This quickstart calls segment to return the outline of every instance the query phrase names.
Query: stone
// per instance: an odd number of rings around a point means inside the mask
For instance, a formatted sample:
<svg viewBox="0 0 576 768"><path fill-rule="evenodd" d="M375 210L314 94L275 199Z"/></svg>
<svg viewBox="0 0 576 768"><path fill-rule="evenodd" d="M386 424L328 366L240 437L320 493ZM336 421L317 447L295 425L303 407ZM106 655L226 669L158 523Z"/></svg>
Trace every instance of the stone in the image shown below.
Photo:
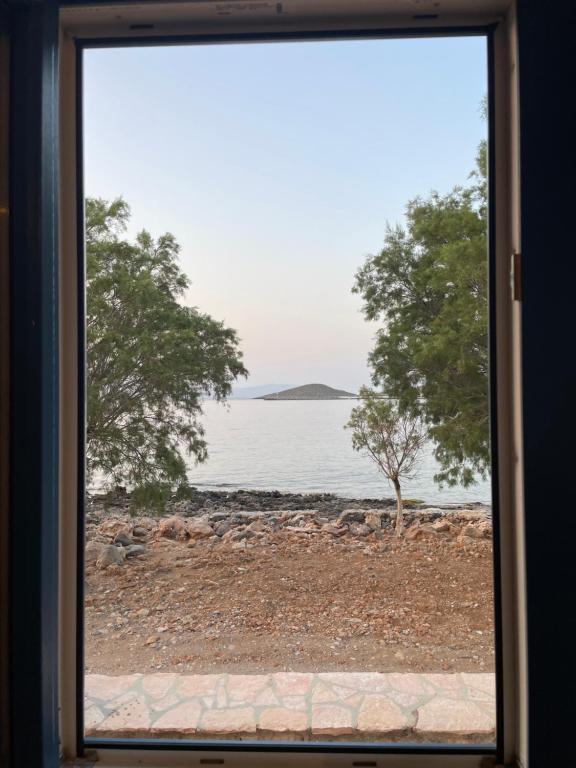
<svg viewBox="0 0 576 768"><path fill-rule="evenodd" d="M374 531L371 527L363 523L358 523L354 522L350 524L349 530L352 535L363 537L369 535Z"/></svg>
<svg viewBox="0 0 576 768"><path fill-rule="evenodd" d="M288 696L306 696L309 690L313 680L313 675L310 673L283 672L279 673L275 673L273 677L273 684L277 694L282 698Z"/></svg>
<svg viewBox="0 0 576 768"><path fill-rule="evenodd" d="M224 521L228 521L229 516L229 512L214 512L209 515L209 521L212 523L219 523Z"/></svg>
<svg viewBox="0 0 576 768"><path fill-rule="evenodd" d="M150 730L150 711L143 696L139 696L123 704L105 719L98 727L98 734L107 733L115 737L126 736L132 736L136 734L144 734Z"/></svg>
<svg viewBox="0 0 576 768"><path fill-rule="evenodd" d="M292 710L305 711L307 706L307 698L302 695L284 695L282 698L282 703L285 708Z"/></svg>
<svg viewBox="0 0 576 768"><path fill-rule="evenodd" d="M461 677L465 685L471 688L477 689L489 695L495 700L496 688L495 675L492 673L461 673Z"/></svg>
<svg viewBox="0 0 576 768"><path fill-rule="evenodd" d="M334 690L330 687L319 681L314 688L311 698L312 703L324 703L338 701L338 696Z"/></svg>
<svg viewBox="0 0 576 768"><path fill-rule="evenodd" d="M252 707L236 707L238 708L210 710L204 713L201 723L201 731L203 735L216 734L220 735L251 734L256 732L256 723L255 712Z"/></svg>
<svg viewBox="0 0 576 768"><path fill-rule="evenodd" d="M468 737L475 736L482 736L489 737L495 729L495 715L487 713L474 702L458 699L436 697L420 707L418 711L418 720L415 732L426 738L440 738L448 736Z"/></svg>
<svg viewBox="0 0 576 768"><path fill-rule="evenodd" d="M478 524L470 523L466 524L461 531L461 535L476 539L488 538L491 534L491 526L488 522L483 522Z"/></svg>
<svg viewBox="0 0 576 768"><path fill-rule="evenodd" d="M262 532L268 529L267 527L260 517L259 519L253 521L248 527L248 529L254 532Z"/></svg>
<svg viewBox="0 0 576 768"><path fill-rule="evenodd" d="M307 713L292 710L281 707L272 707L263 710L259 717L258 726L258 730L269 731L276 733L288 733L303 734L308 730Z"/></svg>
<svg viewBox="0 0 576 768"><path fill-rule="evenodd" d="M174 684L178 677L175 673L157 673L156 674L146 675L143 678L141 684L143 692L147 695L157 699L165 697L172 685Z"/></svg>
<svg viewBox="0 0 576 768"><path fill-rule="evenodd" d="M84 714L84 724L86 735L92 735L97 725L104 720L105 715L100 708L95 705L93 705L85 709Z"/></svg>
<svg viewBox="0 0 576 768"><path fill-rule="evenodd" d="M424 676L418 674L394 673L388 673L387 677L390 685L395 691L418 696L429 696L435 693L436 689Z"/></svg>
<svg viewBox="0 0 576 768"><path fill-rule="evenodd" d="M100 526L100 532L108 536L114 537L119 531L125 530L126 526L125 522L122 520L113 519L104 521Z"/></svg>
<svg viewBox="0 0 576 768"><path fill-rule="evenodd" d="M126 557L126 552L124 548L115 546L116 545L104 545L101 550L96 560L96 566L101 569L104 569L110 566L123 564Z"/></svg>
<svg viewBox="0 0 576 768"><path fill-rule="evenodd" d="M190 538L195 539L201 539L210 537L214 535L214 530L210 524L206 520L198 519L194 519L189 522L187 528Z"/></svg>
<svg viewBox="0 0 576 768"><path fill-rule="evenodd" d="M133 536L139 538L143 538L147 536L149 531L145 528L141 526L137 526L133 528L132 534Z"/></svg>
<svg viewBox="0 0 576 768"><path fill-rule="evenodd" d="M198 723L202 710L202 706L199 701L195 700L186 701L164 713L157 718L153 724L151 731L155 736L164 735L168 733L173 733L177 736L183 736L196 733L198 727Z"/></svg>
<svg viewBox="0 0 576 768"><path fill-rule="evenodd" d="M101 542L95 541L89 541L85 548L85 563L96 562L104 546L108 546Z"/></svg>
<svg viewBox="0 0 576 768"><path fill-rule="evenodd" d="M170 709L181 702L179 698L175 694L171 693L160 699L155 699L151 701L149 705L151 710L158 712Z"/></svg>
<svg viewBox="0 0 576 768"><path fill-rule="evenodd" d="M364 519L364 523L368 526L373 530L381 529L382 525L382 512L378 510L369 510L365 512Z"/></svg>
<svg viewBox="0 0 576 768"><path fill-rule="evenodd" d="M85 683L85 692L88 697L101 701L107 702L129 691L142 677L140 674L115 676L109 675L91 674L86 676Z"/></svg>
<svg viewBox="0 0 576 768"><path fill-rule="evenodd" d="M312 706L312 717L311 721L312 735L317 736L321 735L332 736L345 735L353 733L354 729L352 719L352 712L349 708L337 705L327 704L320 704Z"/></svg>
<svg viewBox="0 0 576 768"><path fill-rule="evenodd" d="M341 527L335 525L331 523L326 523L321 528L322 532L331 534L336 537L342 536L346 534L349 528L343 526Z"/></svg>
<svg viewBox="0 0 576 768"><path fill-rule="evenodd" d="M218 523L214 530L217 536L222 537L231 530L231 523L227 520Z"/></svg>
<svg viewBox="0 0 576 768"><path fill-rule="evenodd" d="M270 680L269 675L250 675L239 674L235 675L229 675L227 687L230 704L245 703L252 702L256 695L269 686Z"/></svg>
<svg viewBox="0 0 576 768"><path fill-rule="evenodd" d="M253 702L255 706L262 706L279 705L280 702L278 698L275 694L271 687L267 687L255 696Z"/></svg>
<svg viewBox="0 0 576 768"><path fill-rule="evenodd" d="M490 538L492 535L492 526L491 522L487 521L481 521L477 527L478 531L483 535L483 538Z"/></svg>
<svg viewBox="0 0 576 768"><path fill-rule="evenodd" d="M416 540L424 536L425 531L423 529L417 522L411 526L405 531L405 540Z"/></svg>
<svg viewBox="0 0 576 768"><path fill-rule="evenodd" d="M134 543L133 541L126 531L119 531L115 536L113 542L115 545L119 545L125 547L127 547Z"/></svg>
<svg viewBox="0 0 576 768"><path fill-rule="evenodd" d="M146 554L146 546L139 544L131 544L125 548L127 558L133 557L141 555Z"/></svg>
<svg viewBox="0 0 576 768"><path fill-rule="evenodd" d="M460 673L429 673L424 675L424 678L438 691L444 696L448 693L452 695L460 696L464 689L464 684L463 679Z"/></svg>
<svg viewBox="0 0 576 768"><path fill-rule="evenodd" d="M245 528L240 530L232 531L231 540L237 542L251 539L255 538L257 534L253 531L247 528Z"/></svg>
<svg viewBox="0 0 576 768"><path fill-rule="evenodd" d="M188 532L186 524L183 518L174 515L160 521L158 529L160 536L173 539L184 540L188 539Z"/></svg>
<svg viewBox="0 0 576 768"><path fill-rule="evenodd" d="M179 676L181 682L178 691L179 696L185 696L189 697L196 696L212 695L216 693L218 682L224 679L222 675L213 674L184 675Z"/></svg>
<svg viewBox="0 0 576 768"><path fill-rule="evenodd" d="M453 526L446 518L442 518L435 521L431 524L431 528L438 533L447 533L452 532Z"/></svg>
<svg viewBox="0 0 576 768"><path fill-rule="evenodd" d="M342 525L349 524L353 522L361 523L364 522L365 514L365 510L353 508L349 508L342 511L338 517L337 524Z"/></svg>
<svg viewBox="0 0 576 768"><path fill-rule="evenodd" d="M358 714L358 730L364 733L383 735L397 734L411 727L414 723L415 717L410 718L392 701L388 697L379 695L366 695L363 701Z"/></svg>

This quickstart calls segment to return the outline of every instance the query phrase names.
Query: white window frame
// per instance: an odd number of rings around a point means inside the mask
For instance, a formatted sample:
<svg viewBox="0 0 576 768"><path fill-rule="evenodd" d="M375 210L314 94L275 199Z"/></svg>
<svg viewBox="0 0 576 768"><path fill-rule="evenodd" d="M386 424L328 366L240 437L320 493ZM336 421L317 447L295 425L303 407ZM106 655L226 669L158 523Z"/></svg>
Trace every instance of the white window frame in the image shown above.
<svg viewBox="0 0 576 768"><path fill-rule="evenodd" d="M492 308L495 332L496 382L493 401L497 420L497 468L499 479L499 564L501 589L495 603L501 619L500 659L502 672L501 753L497 758L505 764L526 762L526 670L523 557L519 308L510 286L510 256L519 246L519 195L518 191L515 14L502 0L447 0L441 12L428 0L414 6L415 13L406 13L406 0L286 0L294 12L287 18L271 18L269 1L248 4L254 11L219 17L219 2L83 5L61 9L60 108L60 211L61 444L60 459L61 506L60 511L60 730L62 755L75 760L79 735L76 658L82 638L77 633L78 600L76 555L78 536L77 512L78 400L78 292L84 278L77 271L78 225L78 157L76 142L76 121L79 114L76 39L108 40L153 38L167 42L201 42L202 36L219 35L290 34L307 35L374 30L374 37L425 37L441 33L466 34L466 29L494 25L491 41L493 72L490 100L492 109L491 136L495 225L491 230L494 252L495 301ZM493 765L496 757L448 747L433 753L427 745L412 747L398 744L362 754L344 750L337 744L322 750L300 742L296 751L251 751L249 741L243 748L211 750L165 749L159 744L152 749L99 749L82 757L97 760L99 765L190 766L224 761L224 766L369 766L405 768L468 768Z"/></svg>

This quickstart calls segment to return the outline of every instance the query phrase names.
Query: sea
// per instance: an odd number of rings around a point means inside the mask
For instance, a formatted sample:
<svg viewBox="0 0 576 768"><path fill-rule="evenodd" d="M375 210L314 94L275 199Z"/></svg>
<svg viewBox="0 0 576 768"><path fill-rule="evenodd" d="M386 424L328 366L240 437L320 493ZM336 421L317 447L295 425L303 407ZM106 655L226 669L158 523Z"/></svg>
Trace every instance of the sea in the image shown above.
<svg viewBox="0 0 576 768"><path fill-rule="evenodd" d="M356 400L289 401L239 400L222 404L209 400L204 401L202 418L209 455L208 460L201 464L189 463L189 481L201 490L275 490L297 493L331 493L350 498L379 498L393 496L393 489L368 457L352 450L350 431L344 428ZM471 502L491 503L491 482L479 478L477 484L467 488L458 486L440 489L433 479L439 468L433 456L433 446L429 445L424 451L415 476L402 482L403 497L409 499L419 499L431 504Z"/></svg>

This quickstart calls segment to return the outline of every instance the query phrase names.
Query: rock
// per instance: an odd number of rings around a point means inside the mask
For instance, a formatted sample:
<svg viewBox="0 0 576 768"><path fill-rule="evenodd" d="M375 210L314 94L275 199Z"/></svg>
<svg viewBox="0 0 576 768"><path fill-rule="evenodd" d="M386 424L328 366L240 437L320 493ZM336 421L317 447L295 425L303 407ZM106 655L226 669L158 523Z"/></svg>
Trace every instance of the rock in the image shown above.
<svg viewBox="0 0 576 768"><path fill-rule="evenodd" d="M188 524L187 528L190 538L197 539L207 538L214 535L214 530L210 524L206 520L198 519L193 519Z"/></svg>
<svg viewBox="0 0 576 768"><path fill-rule="evenodd" d="M476 539L489 538L492 532L492 528L490 523L486 521L483 521L476 524L472 523L468 523L462 530L461 535Z"/></svg>
<svg viewBox="0 0 576 768"><path fill-rule="evenodd" d="M115 536L113 542L114 544L126 547L130 546L133 542L132 538L130 537L126 531L119 531Z"/></svg>
<svg viewBox="0 0 576 768"><path fill-rule="evenodd" d="M238 542L248 539L255 538L257 534L254 532L246 528L240 529L234 529L230 531L224 535L223 540L227 541Z"/></svg>
<svg viewBox="0 0 576 768"><path fill-rule="evenodd" d="M143 538L147 536L149 531L145 528L141 526L137 526L133 528L132 534L133 536L139 538Z"/></svg>
<svg viewBox="0 0 576 768"><path fill-rule="evenodd" d="M417 523L409 527L405 532L405 538L408 540L416 540L420 538L424 535L424 531L420 525Z"/></svg>
<svg viewBox="0 0 576 768"><path fill-rule="evenodd" d="M212 523L219 523L228 520L229 516L229 512L216 512L210 514L208 519Z"/></svg>
<svg viewBox="0 0 576 768"><path fill-rule="evenodd" d="M483 534L483 538L491 538L492 534L492 526L491 522L487 521L482 521L477 526L478 530Z"/></svg>
<svg viewBox="0 0 576 768"><path fill-rule="evenodd" d="M431 522L435 521L443 517L443 510L439 508L428 507L418 511L418 516L422 521Z"/></svg>
<svg viewBox="0 0 576 768"><path fill-rule="evenodd" d="M115 565L120 565L124 562L126 555L126 550L122 547L118 547L112 544L113 545L104 545L101 550L97 558L96 563L97 567L103 569Z"/></svg>
<svg viewBox="0 0 576 768"><path fill-rule="evenodd" d="M358 523L354 522L350 524L349 529L351 534L362 537L372 534L373 530L371 527L363 523Z"/></svg>
<svg viewBox="0 0 576 768"><path fill-rule="evenodd" d="M144 554L147 552L146 547L140 544L130 544L126 549L126 556L128 558Z"/></svg>
<svg viewBox="0 0 576 768"><path fill-rule="evenodd" d="M363 523L365 516L365 510L361 509L346 509L341 512L338 518L338 524L347 524L353 522Z"/></svg>
<svg viewBox="0 0 576 768"><path fill-rule="evenodd" d="M146 639L145 644L146 645L150 645L154 644L160 640L160 636L158 635L151 635Z"/></svg>
<svg viewBox="0 0 576 768"><path fill-rule="evenodd" d="M222 537L231 530L231 523L227 520L218 523L214 530L217 536Z"/></svg>
<svg viewBox="0 0 576 768"><path fill-rule="evenodd" d="M161 536L173 539L185 540L188 536L188 530L185 521L180 517L175 515L161 521L158 529Z"/></svg>
<svg viewBox="0 0 576 768"><path fill-rule="evenodd" d="M453 526L446 518L442 518L437 520L431 524L431 528L438 533L447 533L452 532Z"/></svg>
<svg viewBox="0 0 576 768"><path fill-rule="evenodd" d="M327 533L337 537L340 537L346 534L348 530L348 528L344 526L340 527L330 523L322 525L321 531Z"/></svg>
<svg viewBox="0 0 576 768"><path fill-rule="evenodd" d="M89 563L93 562L97 560L104 546L109 546L97 541L89 541L85 548L85 562Z"/></svg>
<svg viewBox="0 0 576 768"><path fill-rule="evenodd" d="M101 533L105 535L114 537L118 533L126 529L126 524L124 520L114 519L109 520L104 520L99 527Z"/></svg>
<svg viewBox="0 0 576 768"><path fill-rule="evenodd" d="M486 521L486 513L482 510L473 510L463 509L458 511L454 515L454 519L466 523L478 523Z"/></svg>
<svg viewBox="0 0 576 768"><path fill-rule="evenodd" d="M250 531L257 532L261 532L266 531L267 527L261 519L257 519L251 523L248 527Z"/></svg>
<svg viewBox="0 0 576 768"><path fill-rule="evenodd" d="M376 530L382 528L382 521L383 513L379 510L366 510L364 517L364 523L372 529L372 530Z"/></svg>

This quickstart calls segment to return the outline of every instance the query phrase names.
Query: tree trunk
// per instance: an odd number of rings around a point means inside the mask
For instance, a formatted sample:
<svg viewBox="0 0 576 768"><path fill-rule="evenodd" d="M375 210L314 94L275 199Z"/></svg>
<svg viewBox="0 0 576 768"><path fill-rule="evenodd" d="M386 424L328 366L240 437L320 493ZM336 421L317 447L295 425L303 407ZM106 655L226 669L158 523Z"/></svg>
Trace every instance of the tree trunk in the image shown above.
<svg viewBox="0 0 576 768"><path fill-rule="evenodd" d="M403 521L403 507L402 502L401 489L399 481L396 478L393 482L396 494L397 506L395 528L395 537L401 537L403 533L404 528Z"/></svg>

